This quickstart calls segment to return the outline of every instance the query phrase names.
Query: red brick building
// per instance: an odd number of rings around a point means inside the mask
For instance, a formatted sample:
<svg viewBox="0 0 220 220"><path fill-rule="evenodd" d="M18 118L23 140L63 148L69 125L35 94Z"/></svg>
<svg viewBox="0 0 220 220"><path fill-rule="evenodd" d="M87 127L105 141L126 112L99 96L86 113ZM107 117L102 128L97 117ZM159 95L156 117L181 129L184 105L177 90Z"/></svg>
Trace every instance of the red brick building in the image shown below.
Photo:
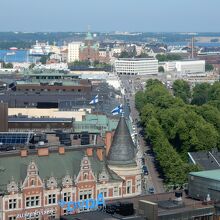
<svg viewBox="0 0 220 220"><path fill-rule="evenodd" d="M136 196L141 194L141 171L136 163L135 148L131 139L125 119L122 117L120 120L114 135L108 132L106 136L105 147L90 146L86 148L85 146L81 149L58 147L57 150L48 148L38 148L36 152L30 152L26 149L22 149L19 154L8 154L0 156L0 210L1 220L37 220L42 219L46 220L59 218L61 216L75 213L68 213L66 206L62 207L58 203L62 200L66 202L74 201L81 201L87 199L96 199L98 194L102 193L106 200L113 200L117 198L126 198ZM75 212L89 211L84 208L75 210Z"/></svg>
<svg viewBox="0 0 220 220"><path fill-rule="evenodd" d="M88 60L93 62L99 60L99 44L94 41L92 36L90 32L88 32L86 37L84 41L84 44L80 47L79 56L79 60L82 61Z"/></svg>
<svg viewBox="0 0 220 220"><path fill-rule="evenodd" d="M82 61L87 61L87 60L92 62L97 61L104 63L109 63L110 59L110 53L108 48L99 48L99 44L96 42L94 40L91 33L89 32L88 32L83 44L80 46L79 55L79 60Z"/></svg>

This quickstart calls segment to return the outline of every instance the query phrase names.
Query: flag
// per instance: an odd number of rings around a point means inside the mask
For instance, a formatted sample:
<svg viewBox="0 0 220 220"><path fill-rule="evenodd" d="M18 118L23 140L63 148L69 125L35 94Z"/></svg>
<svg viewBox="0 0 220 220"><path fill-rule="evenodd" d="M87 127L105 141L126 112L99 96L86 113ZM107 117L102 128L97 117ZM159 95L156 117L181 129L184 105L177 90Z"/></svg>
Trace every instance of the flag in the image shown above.
<svg viewBox="0 0 220 220"><path fill-rule="evenodd" d="M94 104L98 103L99 99L98 101L98 96L97 94L94 98L94 100L93 98L89 104Z"/></svg>
<svg viewBox="0 0 220 220"><path fill-rule="evenodd" d="M111 111L112 114L115 115L122 113L123 108L122 105L122 104L118 106Z"/></svg>

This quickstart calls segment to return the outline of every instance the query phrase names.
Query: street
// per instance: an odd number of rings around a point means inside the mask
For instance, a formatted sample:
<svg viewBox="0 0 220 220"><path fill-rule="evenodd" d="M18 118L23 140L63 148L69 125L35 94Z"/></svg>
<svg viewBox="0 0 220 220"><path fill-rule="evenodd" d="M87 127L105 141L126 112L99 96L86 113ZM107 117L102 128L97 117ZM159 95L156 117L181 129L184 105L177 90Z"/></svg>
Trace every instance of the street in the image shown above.
<svg viewBox="0 0 220 220"><path fill-rule="evenodd" d="M135 78L131 77L120 77L121 84L125 92L124 96L127 103L130 107L130 115L132 119L132 124L135 131L137 137L138 159L138 163L141 167L141 169L143 165L146 165L148 171L148 175L144 175L143 182L143 194L149 194L149 189L154 189L154 193L162 193L164 192L163 181L159 176L159 174L155 166L154 159L153 155L149 153L151 150L149 146L148 147L146 143L143 136L139 134L142 129L141 127L137 126L139 121L140 121L139 114L135 107L135 93L139 90L143 90L145 81L138 79L137 81ZM144 158L145 164L141 164L141 158Z"/></svg>

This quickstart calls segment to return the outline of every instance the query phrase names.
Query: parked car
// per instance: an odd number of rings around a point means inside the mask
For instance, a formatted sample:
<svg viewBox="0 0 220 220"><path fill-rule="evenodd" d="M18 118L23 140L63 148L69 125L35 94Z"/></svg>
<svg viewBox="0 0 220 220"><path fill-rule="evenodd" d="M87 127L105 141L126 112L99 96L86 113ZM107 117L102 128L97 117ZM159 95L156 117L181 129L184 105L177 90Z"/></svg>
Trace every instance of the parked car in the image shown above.
<svg viewBox="0 0 220 220"><path fill-rule="evenodd" d="M145 164L142 168L143 170L144 175L148 175L148 170Z"/></svg>
<svg viewBox="0 0 220 220"><path fill-rule="evenodd" d="M150 194L154 194L155 190L154 191L154 187L149 187L148 191Z"/></svg>

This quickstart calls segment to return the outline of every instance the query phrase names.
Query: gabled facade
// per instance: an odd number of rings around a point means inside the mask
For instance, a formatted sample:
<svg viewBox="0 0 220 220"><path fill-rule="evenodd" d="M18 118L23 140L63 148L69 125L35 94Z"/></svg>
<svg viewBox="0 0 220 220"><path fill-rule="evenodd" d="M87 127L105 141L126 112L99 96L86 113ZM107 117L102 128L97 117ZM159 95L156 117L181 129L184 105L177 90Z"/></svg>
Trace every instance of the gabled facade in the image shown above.
<svg viewBox="0 0 220 220"><path fill-rule="evenodd" d="M49 152L48 149L38 149L38 154L28 154L27 150L23 149L20 155L10 155L0 158L0 220L46 220L59 218L61 216L89 210L86 207L74 209L72 213L67 213L67 202L72 202L83 201L89 199L96 199L101 192L106 201L127 197L137 196L141 194L141 173L135 161L136 151L130 138L127 142L122 143L122 135L128 136L129 132L124 118L121 118L114 136L112 145L106 159L104 148L91 148L75 150L73 149L66 152L64 147L59 147L57 151ZM123 148L124 153L128 152L132 154L123 156L123 163L120 163L113 153L115 149L116 143L119 148ZM129 159L126 163L126 158Z"/></svg>

